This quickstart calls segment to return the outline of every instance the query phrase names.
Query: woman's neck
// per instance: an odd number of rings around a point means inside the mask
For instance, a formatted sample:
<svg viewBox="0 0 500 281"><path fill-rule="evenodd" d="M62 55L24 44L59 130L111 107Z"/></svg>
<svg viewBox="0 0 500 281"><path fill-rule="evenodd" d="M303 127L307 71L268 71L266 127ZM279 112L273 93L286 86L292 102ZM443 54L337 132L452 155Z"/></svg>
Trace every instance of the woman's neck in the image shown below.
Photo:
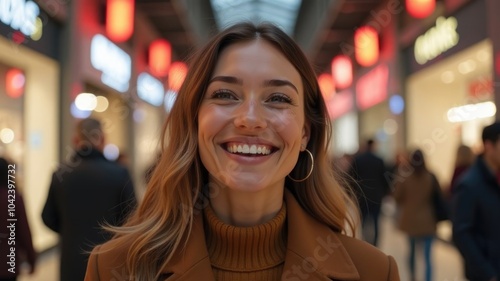
<svg viewBox="0 0 500 281"><path fill-rule="evenodd" d="M247 191L236 190L226 187L215 190L210 190L210 194L215 195L210 197L210 203L217 217L223 222L230 225L244 227L255 226L266 222L274 218L282 207L283 203L284 189L282 188L267 189L253 192Z"/></svg>

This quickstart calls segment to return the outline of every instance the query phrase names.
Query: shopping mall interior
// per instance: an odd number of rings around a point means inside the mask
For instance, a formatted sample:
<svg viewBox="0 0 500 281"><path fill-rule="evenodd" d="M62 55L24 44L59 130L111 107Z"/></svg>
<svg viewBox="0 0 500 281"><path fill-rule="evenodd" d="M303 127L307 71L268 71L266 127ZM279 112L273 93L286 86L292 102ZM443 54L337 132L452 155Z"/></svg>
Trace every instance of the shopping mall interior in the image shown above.
<svg viewBox="0 0 500 281"><path fill-rule="evenodd" d="M313 67L331 122L331 140L327 155L337 169L348 171L348 161L363 151L367 140L374 140L377 144L375 154L383 160L387 168L395 166L400 156L416 149L424 151L427 167L436 177L444 195L449 196L459 145L468 146L476 156L483 152L481 130L498 118L497 108L500 104L500 1L496 0L84 0L0 0L0 136L0 156L9 159L16 167L17 191L23 195L34 247L38 255L36 272L30 276L24 268L18 280L59 281L60 236L44 224L41 215L54 171L70 159L73 152L73 131L78 121L90 116L101 121L106 139L103 154L107 160L120 163L130 172L138 201L142 200L147 187L145 174L161 153L160 142L164 120L168 117L190 68L189 61L193 53L219 31L238 22L271 22L296 41ZM432 252L433 280L466 281L463 258L454 243L452 220L438 222ZM396 259L402 280L412 281L407 264L408 236L397 227L399 208L389 192L382 202L379 249ZM416 280L425 280L423 254L417 251Z"/></svg>

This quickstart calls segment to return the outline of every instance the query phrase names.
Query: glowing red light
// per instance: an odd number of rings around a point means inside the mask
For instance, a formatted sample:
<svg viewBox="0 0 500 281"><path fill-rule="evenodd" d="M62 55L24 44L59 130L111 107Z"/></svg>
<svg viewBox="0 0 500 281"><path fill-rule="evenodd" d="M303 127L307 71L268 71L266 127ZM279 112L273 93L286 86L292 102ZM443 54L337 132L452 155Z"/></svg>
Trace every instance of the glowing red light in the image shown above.
<svg viewBox="0 0 500 281"><path fill-rule="evenodd" d="M357 97L356 99L358 107L362 110L366 109L385 100L388 94L388 90L389 70L387 65L381 64L360 78L357 83L356 88L356 93Z"/></svg>
<svg viewBox="0 0 500 281"><path fill-rule="evenodd" d="M378 33L373 27L369 26L364 26L357 29L354 34L355 52L356 61L361 65L366 67L370 66L374 64L378 61L379 55L379 44Z"/></svg>
<svg viewBox="0 0 500 281"><path fill-rule="evenodd" d="M133 33L134 19L134 11L135 7L134 0L107 0L106 25L106 32L108 37L112 40L116 42L123 42L129 39Z"/></svg>
<svg viewBox="0 0 500 281"><path fill-rule="evenodd" d="M17 69L9 69L6 73L6 94L12 98L19 98L24 92L25 80L25 76L23 72L21 70Z"/></svg>
<svg viewBox="0 0 500 281"><path fill-rule="evenodd" d="M420 19L425 18L433 13L435 8L436 2L436 0L406 0L406 8L409 15L415 18L419 18Z"/></svg>
<svg viewBox="0 0 500 281"><path fill-rule="evenodd" d="M354 104L353 99L353 94L351 90L346 90L336 94L332 99L326 102L326 104L330 119L335 119L343 115L348 112L352 109Z"/></svg>
<svg viewBox="0 0 500 281"><path fill-rule="evenodd" d="M150 44L149 49L149 64L151 73L156 76L161 77L168 75L168 71L171 63L171 47L170 43L166 40L162 39L157 39Z"/></svg>
<svg viewBox="0 0 500 281"><path fill-rule="evenodd" d="M333 58L331 64L331 70L334 83L338 89L344 89L348 87L352 84L353 78L353 69L351 60L348 56L340 55Z"/></svg>
<svg viewBox="0 0 500 281"><path fill-rule="evenodd" d="M177 92L178 92L182 85L186 76L188 69L187 65L185 63L181 62L175 62L173 63L172 63L169 70L168 79L168 83L169 89L173 90Z"/></svg>
<svg viewBox="0 0 500 281"><path fill-rule="evenodd" d="M335 89L333 80L331 75L326 73L322 73L318 78L318 82L320 89L321 92L323 96L324 100L328 100L332 98L334 94Z"/></svg>
<svg viewBox="0 0 500 281"><path fill-rule="evenodd" d="M497 52L495 62L495 67L497 75L500 76L500 52Z"/></svg>

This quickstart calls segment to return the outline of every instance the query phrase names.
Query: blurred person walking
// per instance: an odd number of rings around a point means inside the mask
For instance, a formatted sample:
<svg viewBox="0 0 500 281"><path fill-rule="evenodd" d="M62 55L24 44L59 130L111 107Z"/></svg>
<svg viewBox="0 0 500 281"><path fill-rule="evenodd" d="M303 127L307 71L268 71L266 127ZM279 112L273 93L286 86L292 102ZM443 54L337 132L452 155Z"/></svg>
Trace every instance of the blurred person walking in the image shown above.
<svg viewBox="0 0 500 281"><path fill-rule="evenodd" d="M457 148L455 163L453 172L450 184L448 197L451 198L455 193L457 184L459 180L472 165L474 163L475 157L474 153L470 147L462 144Z"/></svg>
<svg viewBox="0 0 500 281"><path fill-rule="evenodd" d="M0 157L0 198L3 207L0 213L0 220L3 224L0 231L0 281L15 281L21 272L21 266L24 261L29 265L29 273L33 274L35 270L36 254L33 245L31 232L26 213L23 197L17 189L17 183L14 165L10 163L4 158ZM9 216L11 212L16 215ZM17 221L9 221L14 218Z"/></svg>
<svg viewBox="0 0 500 281"><path fill-rule="evenodd" d="M432 268L431 251L433 239L436 233L437 220L434 208L433 197L436 191L441 193L441 188L435 175L427 169L423 152L418 149L411 153L410 157L409 166L405 171L411 170L413 172L401 174L395 182L393 195L397 203L399 214L397 221L398 228L404 232L409 236L409 250L408 263L411 279L415 281L415 276L416 246L423 247L425 266L425 280L428 281L432 280Z"/></svg>
<svg viewBox="0 0 500 281"><path fill-rule="evenodd" d="M108 240L112 237L101 229L103 224L120 225L136 204L136 199L133 184L128 170L116 162L108 161L102 153L105 142L105 138L100 121L89 118L78 122L73 140L76 150L71 160L67 163L62 164L53 174L47 199L42 214L43 221L51 229L60 234L61 253L60 274L60 280L67 281L84 280L88 254L93 247Z"/></svg>
<svg viewBox="0 0 500 281"><path fill-rule="evenodd" d="M471 281L500 281L500 187L499 183L500 163L500 123L496 122L484 128L482 132L483 152L463 176L457 186L452 202L453 239L465 262L465 275Z"/></svg>
<svg viewBox="0 0 500 281"><path fill-rule="evenodd" d="M375 154L375 142L372 138L367 141L365 151L355 156L352 162L349 174L352 179L356 181L353 185L356 193L361 214L363 236L366 241L375 246L377 246L379 238L379 219L381 211L382 200L389 193L389 184L385 177L386 168L383 160Z"/></svg>

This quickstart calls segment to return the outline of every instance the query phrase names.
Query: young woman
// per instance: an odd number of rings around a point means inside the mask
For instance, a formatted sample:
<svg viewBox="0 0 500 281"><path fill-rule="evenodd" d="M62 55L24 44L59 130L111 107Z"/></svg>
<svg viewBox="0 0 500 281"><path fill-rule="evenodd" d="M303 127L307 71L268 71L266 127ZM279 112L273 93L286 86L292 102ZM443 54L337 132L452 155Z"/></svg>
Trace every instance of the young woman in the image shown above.
<svg viewBox="0 0 500 281"><path fill-rule="evenodd" d="M313 69L296 43L277 27L266 24L256 26L244 22L231 27L217 35L193 57L187 76L165 125L162 155L154 171L143 201L135 213L123 227L112 229L116 234L113 240L95 248L90 257L85 280L211 280L383 280L399 280L396 262L370 245L345 235L354 232L354 220L349 215L354 204L345 190L334 178L327 156L330 123Z"/></svg>
<svg viewBox="0 0 500 281"><path fill-rule="evenodd" d="M437 221L433 201L434 192L441 192L441 188L435 175L427 169L423 152L418 148L411 153L408 165L403 171L411 171L411 173L405 173L397 177L402 180L395 182L395 190L393 194L399 209L400 213L397 224L399 229L408 235L409 245L408 265L410 276L410 280L415 280L416 272L416 248L421 248L423 252L425 265L425 280L428 281L432 280L432 243L436 233Z"/></svg>

